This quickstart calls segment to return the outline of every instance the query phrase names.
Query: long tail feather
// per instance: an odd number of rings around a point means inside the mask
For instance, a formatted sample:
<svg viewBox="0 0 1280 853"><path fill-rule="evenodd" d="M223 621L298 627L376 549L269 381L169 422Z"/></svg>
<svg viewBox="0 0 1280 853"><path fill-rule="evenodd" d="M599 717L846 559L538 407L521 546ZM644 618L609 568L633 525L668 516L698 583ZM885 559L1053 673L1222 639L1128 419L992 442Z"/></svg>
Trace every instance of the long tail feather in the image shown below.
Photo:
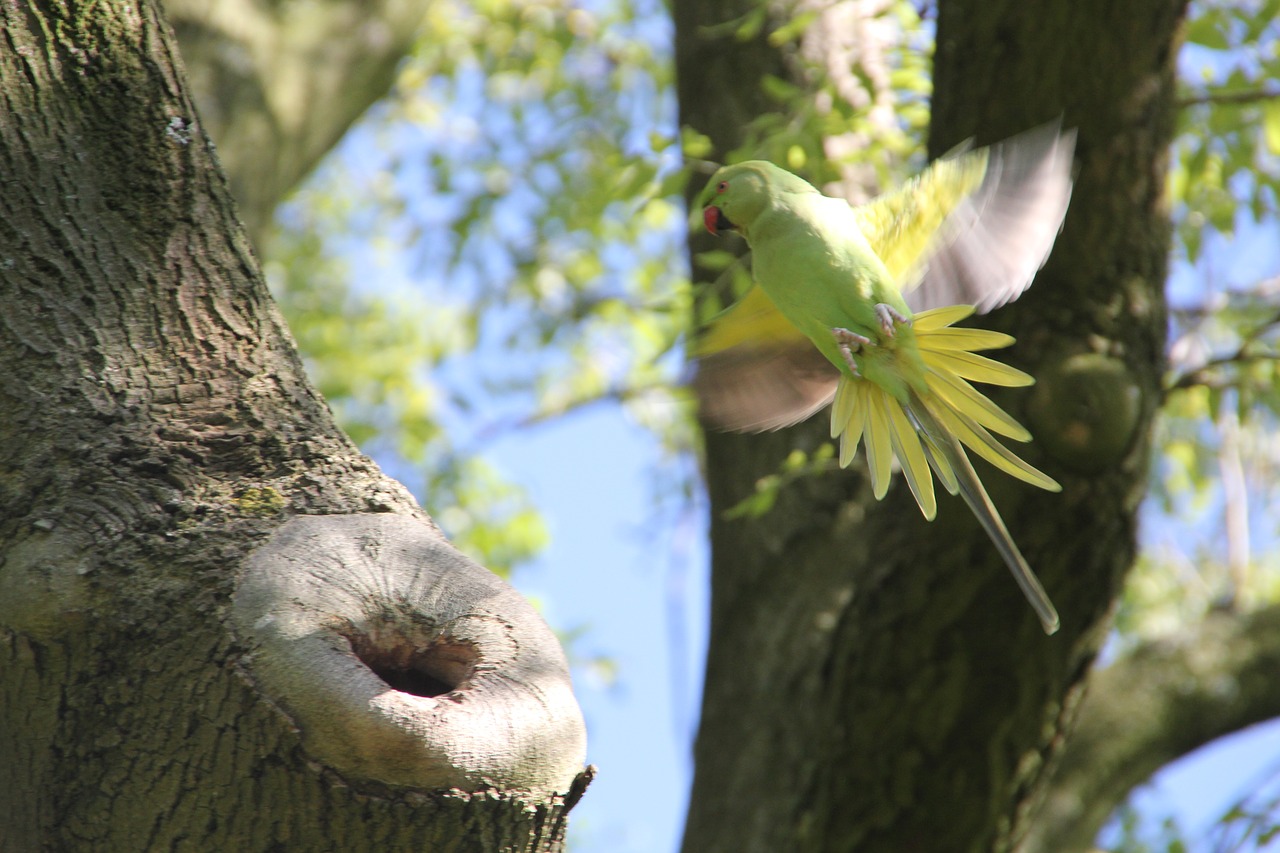
<svg viewBox="0 0 1280 853"><path fill-rule="evenodd" d="M938 449L955 475L960 494L977 518L1003 558L1021 589L1042 623L1044 631L1051 635L1061 627L1058 613L1039 580L1022 555L967 457L958 439L939 422L928 405L915 396L909 408L925 434L932 439L930 446Z"/></svg>
<svg viewBox="0 0 1280 853"><path fill-rule="evenodd" d="M931 521L936 515L935 475L950 494L959 494L978 518L1039 617L1047 634L1059 629L1059 617L1048 596L1014 542L964 451L966 445L1009 474L1046 490L1057 491L1061 488L1054 480L1019 458L991 434L990 429L1021 442L1030 439L1028 431L965 380L969 379L1002 385L1025 385L1034 381L1027 374L970 352L974 350L1004 346L1013 340L1006 335L946 327L971 312L961 305L916 314L914 329L925 368L924 385L908 392L907 400L901 402L884 388L860 376L841 375L832 412L831 436L840 439L839 463L845 467L853 458L859 441L865 438L873 492L878 500L887 493L893 458L898 460L908 484L925 518Z"/></svg>

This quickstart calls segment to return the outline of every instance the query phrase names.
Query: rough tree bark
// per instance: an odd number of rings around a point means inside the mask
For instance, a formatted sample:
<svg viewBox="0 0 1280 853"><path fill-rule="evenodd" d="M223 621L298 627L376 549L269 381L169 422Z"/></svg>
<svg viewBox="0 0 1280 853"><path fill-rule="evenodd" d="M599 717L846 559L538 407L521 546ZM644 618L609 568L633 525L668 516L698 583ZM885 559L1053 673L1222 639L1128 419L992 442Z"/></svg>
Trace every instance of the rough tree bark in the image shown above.
<svg viewBox="0 0 1280 853"><path fill-rule="evenodd" d="M307 382L287 332L272 305L184 84L170 34L152 2L82 3L0 3L0 407L0 850L560 850L567 811L581 791L584 738L563 655L545 624L509 587L452 550L406 492L353 447Z"/></svg>
<svg viewBox="0 0 1280 853"><path fill-rule="evenodd" d="M938 10L931 151L937 155L970 135L985 144L1059 116L1078 130L1076 195L1053 257L1024 299L982 321L1020 339L1007 359L1040 378L1034 391L1002 395L998 401L1032 428L1031 461L1064 483L1062 495L1039 494L997 474L986 478L1011 530L1062 612L1063 631L1046 638L987 539L958 501L945 502L932 526L922 521L904 487L878 505L858 471L804 479L786 490L765 518L733 521L723 517L795 446L812 449L825 439L825 422L766 436L708 435L707 474L712 506L712 627L694 785L684 847L686 851L1008 850L1026 840L1108 623L1108 612L1135 552L1135 513L1143 491L1150 422L1160 402L1165 318L1163 294L1170 231L1163 200L1165 153L1172 136L1174 59L1185 0L1150 0L1118 7L1104 3L1002 4L941 0ZM710 136L721 153L740 145L743 120L775 107L751 82L767 72L787 77L788 59L766 36L742 42L713 25L742 16L754 3L677 3L677 67L681 121Z"/></svg>

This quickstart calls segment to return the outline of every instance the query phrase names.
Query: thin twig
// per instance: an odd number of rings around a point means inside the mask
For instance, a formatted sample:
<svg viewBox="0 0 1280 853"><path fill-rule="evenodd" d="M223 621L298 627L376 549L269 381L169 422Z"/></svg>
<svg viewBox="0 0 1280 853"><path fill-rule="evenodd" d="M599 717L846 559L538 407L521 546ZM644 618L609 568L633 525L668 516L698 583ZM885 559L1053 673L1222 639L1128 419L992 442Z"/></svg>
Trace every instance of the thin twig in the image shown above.
<svg viewBox="0 0 1280 853"><path fill-rule="evenodd" d="M577 411L602 403L625 403L655 391L667 391L679 386L674 381L668 380L625 386L616 386L605 389L598 393L567 400L555 406L539 410L515 419L493 422L476 431L472 444L474 448L489 443L505 434L559 419Z"/></svg>
<svg viewBox="0 0 1280 853"><path fill-rule="evenodd" d="M1212 382L1209 375L1218 368L1234 364L1242 365L1262 361L1280 361L1280 353L1272 352L1250 352L1250 347L1267 333L1280 324L1280 310L1267 319L1255 326L1243 335L1240 344L1232 354L1211 359L1200 366L1187 372L1170 383L1167 387L1168 392L1202 385L1208 387L1225 387L1226 383Z"/></svg>
<svg viewBox="0 0 1280 853"><path fill-rule="evenodd" d="M1280 91L1263 87L1255 89L1208 92L1199 93L1182 97L1175 100L1175 107L1179 109L1202 105L1245 105L1273 99L1280 98Z"/></svg>
<svg viewBox="0 0 1280 853"><path fill-rule="evenodd" d="M1247 365L1253 363L1268 361L1280 361L1280 353L1273 352L1263 353L1248 353L1243 346L1231 355L1211 359L1199 367L1184 374L1173 381L1166 387L1169 392L1199 386L1214 388L1232 387L1232 383L1214 380L1211 375L1216 369L1231 365Z"/></svg>

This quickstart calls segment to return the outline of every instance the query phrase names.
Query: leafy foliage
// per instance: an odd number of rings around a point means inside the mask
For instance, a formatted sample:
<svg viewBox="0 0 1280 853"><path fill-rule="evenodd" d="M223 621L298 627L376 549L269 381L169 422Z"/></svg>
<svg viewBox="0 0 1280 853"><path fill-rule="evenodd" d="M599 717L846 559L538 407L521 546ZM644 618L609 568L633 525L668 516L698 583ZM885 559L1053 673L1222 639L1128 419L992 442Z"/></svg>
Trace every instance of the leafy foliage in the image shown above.
<svg viewBox="0 0 1280 853"><path fill-rule="evenodd" d="M416 52L403 66L394 97L374 110L283 212L272 247L270 277L316 381L350 434L392 471L414 468L425 504L458 545L498 570L526 560L546 543L545 524L520 488L504 480L478 452L493 435L603 399L623 400L642 419L687 448L693 437L671 395L680 362L669 355L687 316L687 286L679 259L682 175L675 140L665 21L656 11L617 6L597 12L563 3L482 2L433 4Z"/></svg>
<svg viewBox="0 0 1280 853"><path fill-rule="evenodd" d="M664 22L650 10L613 7L597 12L565 3L437 4L419 50L403 70L397 98L381 123L392 132L411 134L395 151L392 162L410 230L405 241L420 271L448 269L450 278L468 282L468 304L477 325L485 324L486 345L521 354L530 372L493 371L485 379L500 392L526 391L540 413L556 412L623 388L653 388L671 383L673 361L662 362L684 326L684 272L678 261L680 212L674 197L683 184L672 126L674 113Z"/></svg>
<svg viewBox="0 0 1280 853"><path fill-rule="evenodd" d="M1280 180L1280 90L1272 83L1280 69L1279 2L1196 3L1180 65L1184 90L1180 132L1174 148L1169 188L1181 264L1169 285L1172 304L1169 395L1161 414L1147 524L1153 540L1132 577L1119 627L1138 636L1163 633L1215 606L1244 607L1275 600L1280 586L1280 558L1274 514L1264 511L1276 498L1274 483L1280 448L1274 438L1280 403L1280 351L1275 347L1280 330L1280 256L1265 236L1275 229Z"/></svg>
<svg viewBox="0 0 1280 853"><path fill-rule="evenodd" d="M1273 241L1280 192L1280 60L1280 3L1275 0L1194 3L1180 66L1183 82L1182 110L1169 183L1179 263L1169 286L1172 305L1169 393L1158 425L1151 498L1144 509L1146 547L1132 575L1116 622L1124 644L1174 632L1214 608L1245 609L1280 600L1280 521L1275 512L1280 445L1276 438L1280 405L1280 256ZM1152 842L1150 832L1136 832L1141 819L1131 807L1120 812L1123 840L1115 850L1258 849L1276 834L1277 799L1247 796L1215 825L1210 839L1194 840L1168 820Z"/></svg>
<svg viewBox="0 0 1280 853"><path fill-rule="evenodd" d="M1108 849L1113 853L1187 853L1188 849L1184 833L1173 818L1165 818L1159 822L1158 828L1149 827L1151 821L1130 805L1126 804L1119 809L1116 818L1117 839Z"/></svg>
<svg viewBox="0 0 1280 853"><path fill-rule="evenodd" d="M1275 49L1280 35L1280 3L1275 0L1229 0L1195 4L1181 65L1184 84L1182 127L1171 178L1180 243L1187 259L1194 263L1200 256L1204 226L1229 237L1235 230L1238 211L1246 211L1255 222L1274 215L1280 182L1280 85L1280 53Z"/></svg>
<svg viewBox="0 0 1280 853"><path fill-rule="evenodd" d="M1280 837L1280 768L1272 768L1265 778L1261 779L1246 796L1230 807L1215 825L1211 833L1211 849L1216 853L1241 853L1263 849Z"/></svg>
<svg viewBox="0 0 1280 853"><path fill-rule="evenodd" d="M482 458L455 456L449 437L438 419L440 399L448 392L433 380L431 368L455 348L469 344L466 326L457 321L457 310L431 309L405 295L352 291L346 264L320 244L321 227L314 220L330 213L323 198L310 205L305 195L281 214L286 223L269 245L268 280L307 361L308 372L350 436L408 482L415 481L399 469L421 471L419 482L429 510L449 532L454 543L502 575L543 548L548 534L541 517L520 488L502 479Z"/></svg>

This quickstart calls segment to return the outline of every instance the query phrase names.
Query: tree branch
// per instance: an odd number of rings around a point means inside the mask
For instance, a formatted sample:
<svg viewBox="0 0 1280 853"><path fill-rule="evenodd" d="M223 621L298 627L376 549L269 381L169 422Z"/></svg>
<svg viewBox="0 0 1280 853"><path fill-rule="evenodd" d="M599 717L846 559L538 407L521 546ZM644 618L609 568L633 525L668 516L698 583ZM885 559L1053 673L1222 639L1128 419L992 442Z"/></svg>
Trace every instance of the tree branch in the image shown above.
<svg viewBox="0 0 1280 853"><path fill-rule="evenodd" d="M277 204L308 174L361 114L392 87L397 65L411 50L425 14L425 5L411 0L285 4L263 0L163 0L166 12L178 38L203 124L218 146L220 158L230 174L233 192L250 235L258 244Z"/></svg>
<svg viewBox="0 0 1280 853"><path fill-rule="evenodd" d="M1175 104L1176 108L1183 109L1198 105L1235 106L1245 105L1280 98L1280 90L1263 87L1253 89L1203 92L1184 96L1176 99Z"/></svg>
<svg viewBox="0 0 1280 853"><path fill-rule="evenodd" d="M1251 347L1266 334L1280 324L1280 311L1241 335L1241 342L1233 353L1210 359L1198 367L1191 369L1169 382L1166 390L1171 391L1202 385L1222 387L1225 383L1215 381L1211 375L1215 369L1235 364L1244 365L1254 362L1280 360L1280 352L1251 352Z"/></svg>
<svg viewBox="0 0 1280 853"><path fill-rule="evenodd" d="M1280 666L1280 604L1244 615L1219 611L1175 637L1144 644L1094 676L1080 710L1075 730L1065 747L1042 812L1027 847L1028 852L1089 850L1100 827L1129 792L1161 767L1214 740L1280 714L1280 681L1274 677Z"/></svg>
<svg viewBox="0 0 1280 853"><path fill-rule="evenodd" d="M1246 351L1246 347L1242 346L1230 355L1210 359L1201 366L1178 377L1169 384L1168 390L1173 391L1199 386L1218 388L1233 387L1236 383L1213 377L1213 373L1218 369L1232 365L1245 366L1258 362L1280 360L1280 352L1251 353Z"/></svg>

